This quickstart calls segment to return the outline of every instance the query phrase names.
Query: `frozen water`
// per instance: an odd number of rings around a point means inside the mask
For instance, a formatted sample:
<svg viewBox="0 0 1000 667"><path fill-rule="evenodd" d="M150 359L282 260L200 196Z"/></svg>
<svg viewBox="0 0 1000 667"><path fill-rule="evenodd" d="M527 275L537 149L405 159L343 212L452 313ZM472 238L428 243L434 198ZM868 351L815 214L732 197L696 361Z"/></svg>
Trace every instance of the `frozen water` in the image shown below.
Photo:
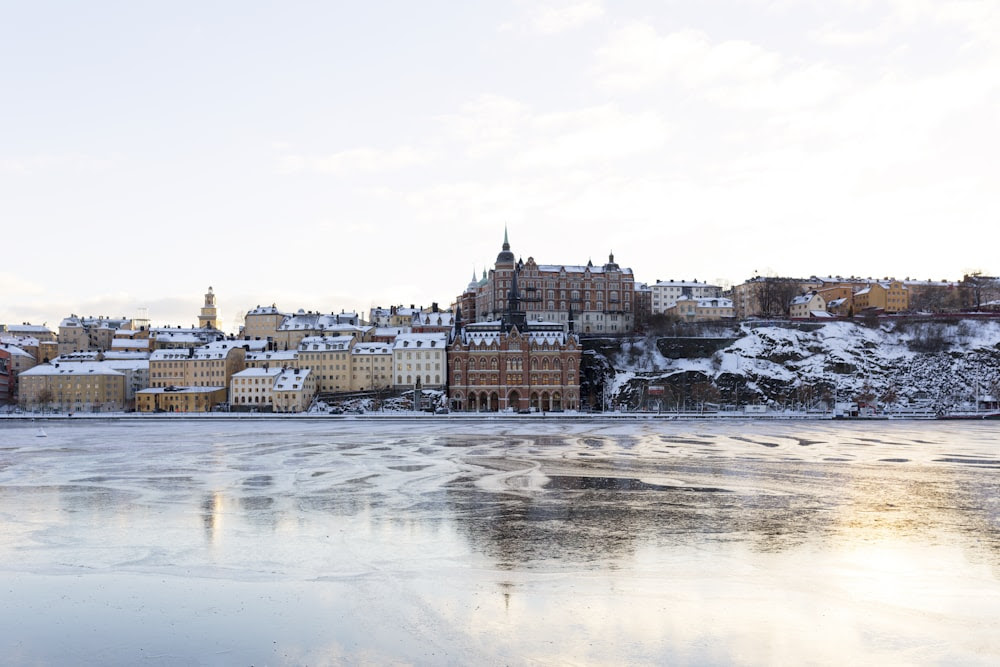
<svg viewBox="0 0 1000 667"><path fill-rule="evenodd" d="M25 423L0 424L0 653L11 664L503 664L830 663L859 662L996 664L1000 656L1000 448L995 425L915 422L555 423L523 422L394 423L299 421L46 423L46 439Z"/></svg>

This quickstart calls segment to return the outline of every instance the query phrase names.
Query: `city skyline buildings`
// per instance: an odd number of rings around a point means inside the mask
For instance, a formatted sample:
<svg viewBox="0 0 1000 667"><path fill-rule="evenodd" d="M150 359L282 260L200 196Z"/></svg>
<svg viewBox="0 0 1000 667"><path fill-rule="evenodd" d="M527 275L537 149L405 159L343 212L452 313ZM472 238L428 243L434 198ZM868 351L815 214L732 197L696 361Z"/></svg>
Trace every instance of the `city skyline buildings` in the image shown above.
<svg viewBox="0 0 1000 667"><path fill-rule="evenodd" d="M681 4L584 0L480 6L387 4L368 7L176 4L165 7L10 5L0 28L0 56L19 66L0 69L5 104L0 107L0 213L9 251L0 272L0 322L56 325L69 314L135 317L145 307L155 324L194 325L205 286L216 289L224 328L257 304L365 312L371 305L447 303L467 282L470 272L490 268L505 224L517 257L548 263L600 263L612 251L643 283L668 278L738 283L756 274L885 276L956 280L971 269L996 274L998 147L998 10L985 3L854 2L784 3L759 0Z"/></svg>

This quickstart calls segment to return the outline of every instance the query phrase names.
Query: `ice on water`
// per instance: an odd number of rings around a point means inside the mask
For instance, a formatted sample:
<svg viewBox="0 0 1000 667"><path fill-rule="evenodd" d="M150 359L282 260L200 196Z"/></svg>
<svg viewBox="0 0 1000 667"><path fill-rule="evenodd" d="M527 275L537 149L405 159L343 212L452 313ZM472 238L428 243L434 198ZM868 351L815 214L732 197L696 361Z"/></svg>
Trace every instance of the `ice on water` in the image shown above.
<svg viewBox="0 0 1000 667"><path fill-rule="evenodd" d="M46 424L44 439L34 427L0 424L0 628L0 651L14 663L89 664L560 663L744 663L870 661L996 663L1000 650L994 619L1000 616L1000 447L990 424L783 422L697 423L497 422L198 422Z"/></svg>

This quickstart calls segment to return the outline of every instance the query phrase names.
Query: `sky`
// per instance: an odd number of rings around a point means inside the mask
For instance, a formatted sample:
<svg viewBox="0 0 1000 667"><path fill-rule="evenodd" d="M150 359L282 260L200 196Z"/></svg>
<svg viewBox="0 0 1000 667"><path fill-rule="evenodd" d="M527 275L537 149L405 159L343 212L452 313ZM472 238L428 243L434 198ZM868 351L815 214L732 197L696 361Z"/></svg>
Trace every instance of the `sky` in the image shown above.
<svg viewBox="0 0 1000 667"><path fill-rule="evenodd" d="M603 264L610 253L641 282L675 279L738 283L757 275L840 275L955 280L971 270L997 275L1000 208L1000 2L971 0L564 0L469 2L19 2L0 0L0 222L6 251L0 266L0 323L46 323L53 329L67 314L135 317L144 308L154 324L194 325L207 287L214 287L226 331L256 305L333 312L399 304L449 305L476 274L494 263L507 228L514 255L544 264Z"/></svg>

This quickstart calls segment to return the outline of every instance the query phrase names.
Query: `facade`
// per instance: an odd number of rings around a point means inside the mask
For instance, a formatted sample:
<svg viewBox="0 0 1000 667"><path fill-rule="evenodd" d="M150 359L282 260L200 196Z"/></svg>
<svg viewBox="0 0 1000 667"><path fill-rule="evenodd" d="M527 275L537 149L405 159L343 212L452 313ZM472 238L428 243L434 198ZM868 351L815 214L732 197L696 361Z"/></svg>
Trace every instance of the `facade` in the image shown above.
<svg viewBox="0 0 1000 667"><path fill-rule="evenodd" d="M264 351L248 352L245 356L245 363L247 368L268 368L272 367L283 368L298 368L298 350L275 351L273 350L262 350Z"/></svg>
<svg viewBox="0 0 1000 667"><path fill-rule="evenodd" d="M806 319L811 317L811 313L816 312L826 312L827 301L818 291L814 290L805 294L795 297L792 301L789 308L789 317L795 319Z"/></svg>
<svg viewBox="0 0 1000 667"><path fill-rule="evenodd" d="M350 391L370 391L391 388L393 375L393 346L388 343L369 342L371 343L356 343L351 350L351 376Z"/></svg>
<svg viewBox="0 0 1000 667"><path fill-rule="evenodd" d="M275 381L282 372L280 367L274 368L247 368L233 375L230 382L229 398L231 407L235 409L244 408L250 408L258 410L271 410L273 403L273 394Z"/></svg>
<svg viewBox="0 0 1000 667"><path fill-rule="evenodd" d="M198 316L199 326L204 329L219 329L219 323L218 310L216 304L216 299L211 285L204 297L204 304Z"/></svg>
<svg viewBox="0 0 1000 667"><path fill-rule="evenodd" d="M149 358L150 388L185 387L212 387L228 389L232 376L245 368L245 354L252 350L250 341L235 340L231 341L219 341L197 348L155 350Z"/></svg>
<svg viewBox="0 0 1000 667"><path fill-rule="evenodd" d="M854 306L856 314L866 310L877 310L889 313L901 312L909 309L909 290L902 282L895 280L888 280L883 282L874 282L854 294Z"/></svg>
<svg viewBox="0 0 1000 667"><path fill-rule="evenodd" d="M457 301L458 305L470 303L474 295L475 308L471 311L463 307L462 312L478 321L495 321L502 317L513 288L518 287L521 304L529 320L557 322L566 325L572 324L575 331L586 334L621 334L633 332L635 326L634 279L631 269L619 267L612 253L604 266L596 266L588 262L586 266L537 264L531 256L526 262L516 261L505 232L504 243L494 266L484 282L469 285Z"/></svg>
<svg viewBox="0 0 1000 667"><path fill-rule="evenodd" d="M721 287L694 280L694 281L675 280L663 281L658 280L654 284L649 286L651 293L651 313L656 314L665 314L682 297L686 297L690 300L711 299L721 298Z"/></svg>
<svg viewBox="0 0 1000 667"><path fill-rule="evenodd" d="M633 299L635 314L636 328L640 329L648 322L652 314L652 290L649 285L642 283L635 283L634 287L635 291Z"/></svg>
<svg viewBox="0 0 1000 667"><path fill-rule="evenodd" d="M5 400L11 403L16 402L18 391L18 378L21 373L37 365L36 358L26 350L17 345L9 343L0 343L0 374L5 375L6 380L0 380L0 404Z"/></svg>
<svg viewBox="0 0 1000 667"><path fill-rule="evenodd" d="M253 339L272 340L276 338L278 329L289 315L279 311L273 303L271 307L263 307L259 306L245 314L244 324L240 335Z"/></svg>
<svg viewBox="0 0 1000 667"><path fill-rule="evenodd" d="M411 333L397 336L392 345L394 386L401 390L411 389L419 382L422 388L428 389L443 388L447 381L447 335L442 333Z"/></svg>
<svg viewBox="0 0 1000 667"><path fill-rule="evenodd" d="M289 369L282 372L276 380L274 387L274 411L282 413L296 413L308 410L316 393L316 386L312 372L308 369Z"/></svg>
<svg viewBox="0 0 1000 667"><path fill-rule="evenodd" d="M145 389L137 394L136 399L137 410L141 412L166 412L175 413L208 412L213 411L217 405L225 403L227 398L227 389L223 387L159 387Z"/></svg>
<svg viewBox="0 0 1000 667"><path fill-rule="evenodd" d="M295 314L286 318L275 333L274 342L277 350L289 350L298 348L303 339L311 337L333 337L347 335L354 337L360 341L369 341L374 327L361 325L357 313L327 314L308 312L301 310Z"/></svg>
<svg viewBox="0 0 1000 667"><path fill-rule="evenodd" d="M59 326L58 339L60 355L74 352L94 350L104 351L110 349L116 333L119 329L132 329L132 321L126 318L82 317L72 315L62 320Z"/></svg>
<svg viewBox="0 0 1000 667"><path fill-rule="evenodd" d="M352 374L351 363L351 351L357 341L352 335L342 336L312 336L303 338L298 347L298 363L296 368L311 370L316 392L350 392Z"/></svg>
<svg viewBox="0 0 1000 667"><path fill-rule="evenodd" d="M698 298L686 296L680 296L664 311L664 315L673 316L685 322L700 322L730 319L734 317L733 301L726 298Z"/></svg>
<svg viewBox="0 0 1000 667"><path fill-rule="evenodd" d="M85 362L67 363L58 361L51 364L40 364L19 375L19 404L26 409L52 409L68 412L99 412L124 410L126 406L126 375L114 369L105 362Z"/></svg>
<svg viewBox="0 0 1000 667"><path fill-rule="evenodd" d="M223 333L215 329L206 329L198 327L183 328L179 327L161 327L149 329L149 335L152 340L151 349L183 349L200 346L226 339Z"/></svg>
<svg viewBox="0 0 1000 667"><path fill-rule="evenodd" d="M0 405L10 404L14 401L15 391L15 380L16 376L11 358L11 352L3 347L0 347Z"/></svg>
<svg viewBox="0 0 1000 667"><path fill-rule="evenodd" d="M449 340L454 330L455 320L454 313L432 309L432 310L419 312L413 315L410 328L411 333L443 333L447 335Z"/></svg>
<svg viewBox="0 0 1000 667"><path fill-rule="evenodd" d="M580 404L579 370L582 351L577 336L567 333L563 324L538 322L521 323L523 334L516 323L509 327L502 321L470 324L462 328L448 349L449 387L449 401L452 410L473 412L577 410Z"/></svg>
<svg viewBox="0 0 1000 667"><path fill-rule="evenodd" d="M57 342L57 334L53 332L43 325L33 325L29 323L25 323L18 325L6 325L5 329L5 333L10 336L21 337L30 337L40 341Z"/></svg>

